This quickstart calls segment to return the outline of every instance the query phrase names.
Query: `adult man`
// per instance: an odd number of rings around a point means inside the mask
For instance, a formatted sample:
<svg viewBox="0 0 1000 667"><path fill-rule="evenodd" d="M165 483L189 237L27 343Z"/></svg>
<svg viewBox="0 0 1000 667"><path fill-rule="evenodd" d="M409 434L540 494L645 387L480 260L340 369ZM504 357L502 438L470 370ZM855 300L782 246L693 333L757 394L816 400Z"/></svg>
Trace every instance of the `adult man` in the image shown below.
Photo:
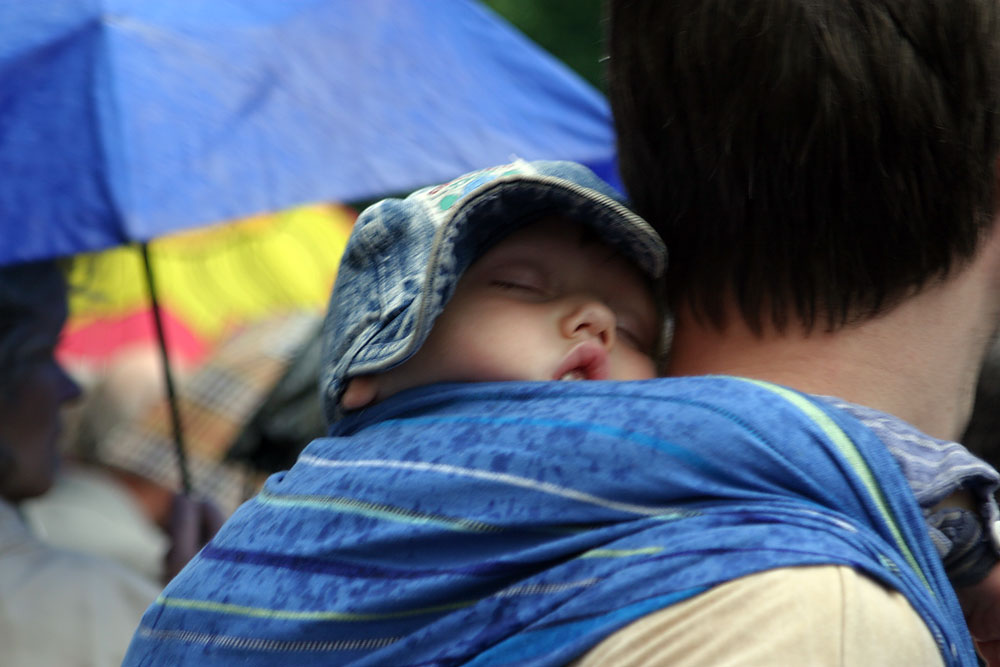
<svg viewBox="0 0 1000 667"><path fill-rule="evenodd" d="M934 438L956 439L967 421L979 367L1000 319L1000 240L995 203L1000 137L995 119L1000 103L1000 4L989 0L874 0L865 2L773 0L744 3L697 0L653 2L611 0L610 80L624 180L636 207L662 234L671 253L668 280L676 327L669 371L673 375L727 373L774 382L816 395L839 397L857 417L895 429L904 420ZM969 626L985 658L998 665L996 615L997 569L980 564L976 586L957 586ZM796 586L778 571L733 582L741 613L715 614L715 626L687 621L704 638L751 611L764 599ZM939 499L971 484L955 466L939 461L928 482ZM769 627L806 640L813 631L785 612ZM809 593L814 607L844 610L821 583ZM976 502L960 492L943 503L972 509ZM865 642L863 631L843 633L844 646ZM927 516L940 509L918 490L917 496ZM867 654L857 646L846 653L861 661ZM752 584L760 576L773 577L766 588ZM658 628L677 627L676 616ZM888 414L867 413L859 404Z"/></svg>

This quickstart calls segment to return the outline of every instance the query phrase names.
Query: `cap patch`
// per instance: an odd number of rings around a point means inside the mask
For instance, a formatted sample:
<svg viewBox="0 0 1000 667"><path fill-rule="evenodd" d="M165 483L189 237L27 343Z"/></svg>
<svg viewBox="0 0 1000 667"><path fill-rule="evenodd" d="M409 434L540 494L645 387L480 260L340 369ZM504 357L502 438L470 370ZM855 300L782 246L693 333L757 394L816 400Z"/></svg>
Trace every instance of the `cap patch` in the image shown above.
<svg viewBox="0 0 1000 667"><path fill-rule="evenodd" d="M516 168L516 163L481 170L455 179L447 183L420 190L414 193L413 197L423 199L426 205L437 212L444 213L468 195L472 191L489 182L506 176L517 175L535 172L530 170Z"/></svg>

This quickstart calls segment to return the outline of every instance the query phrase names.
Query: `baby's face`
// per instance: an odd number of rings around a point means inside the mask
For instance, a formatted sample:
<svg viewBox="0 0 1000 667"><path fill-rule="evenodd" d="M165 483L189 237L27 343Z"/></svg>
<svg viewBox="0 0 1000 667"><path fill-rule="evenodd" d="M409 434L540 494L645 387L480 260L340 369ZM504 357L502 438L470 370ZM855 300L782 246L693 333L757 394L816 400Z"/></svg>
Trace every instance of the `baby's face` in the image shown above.
<svg viewBox="0 0 1000 667"><path fill-rule="evenodd" d="M358 400L350 389L345 395L344 408L351 409L411 387L446 381L570 380L627 380L652 378L656 374L653 356L661 325L650 288L641 273L608 246L587 236L582 226L559 218L546 218L517 231L489 250L467 270L421 349L404 364L372 378L374 394Z"/></svg>

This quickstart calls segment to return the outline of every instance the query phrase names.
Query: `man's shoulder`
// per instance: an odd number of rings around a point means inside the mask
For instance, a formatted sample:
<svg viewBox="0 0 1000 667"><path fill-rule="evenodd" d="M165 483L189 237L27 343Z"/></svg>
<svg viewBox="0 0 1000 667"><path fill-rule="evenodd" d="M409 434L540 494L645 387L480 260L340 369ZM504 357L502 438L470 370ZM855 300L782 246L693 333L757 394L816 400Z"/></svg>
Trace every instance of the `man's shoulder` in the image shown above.
<svg viewBox="0 0 1000 667"><path fill-rule="evenodd" d="M606 664L659 664L682 665L730 664L877 664L942 665L941 653L929 629L904 596L845 566L826 565L806 567L782 568L756 573L716 586L705 593L649 615L612 634L574 663L572 667L587 667ZM817 627L825 628L825 632L814 632Z"/></svg>

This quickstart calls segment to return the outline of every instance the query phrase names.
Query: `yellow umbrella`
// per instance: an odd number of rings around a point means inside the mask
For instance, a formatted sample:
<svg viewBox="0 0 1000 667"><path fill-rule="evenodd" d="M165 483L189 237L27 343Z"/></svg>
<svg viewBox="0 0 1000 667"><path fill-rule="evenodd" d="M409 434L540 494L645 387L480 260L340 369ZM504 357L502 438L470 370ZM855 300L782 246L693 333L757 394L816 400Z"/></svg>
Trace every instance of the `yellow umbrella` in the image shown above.
<svg viewBox="0 0 1000 667"><path fill-rule="evenodd" d="M341 256L357 213L338 204L314 204L159 238L149 243L150 260L156 277L159 302L166 315L166 341L177 361L199 361L218 341L242 325L285 312L306 310L319 311L325 307ZM70 272L70 316L60 348L60 356L70 367L95 372L115 353L131 344L155 343L142 256L138 248L127 246L77 257Z"/></svg>

